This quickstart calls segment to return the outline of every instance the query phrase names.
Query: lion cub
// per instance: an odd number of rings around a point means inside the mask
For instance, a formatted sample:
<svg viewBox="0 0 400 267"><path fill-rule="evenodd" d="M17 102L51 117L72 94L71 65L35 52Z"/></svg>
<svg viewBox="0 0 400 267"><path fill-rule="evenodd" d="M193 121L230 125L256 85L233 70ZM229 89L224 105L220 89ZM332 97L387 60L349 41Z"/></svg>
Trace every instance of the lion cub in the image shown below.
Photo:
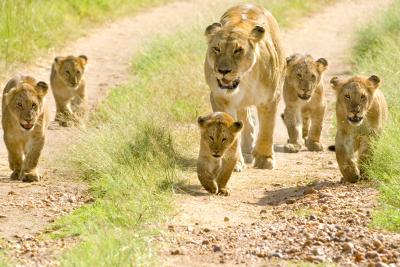
<svg viewBox="0 0 400 267"><path fill-rule="evenodd" d="M21 179L26 182L38 181L40 177L37 170L37 166L45 141L45 133L49 122L45 99L48 89L48 85L41 81L37 82L34 78L27 76L17 76L10 80L5 87L3 92L2 107L2 124L4 131L4 139L8 152L9 165L12 171L11 178L13 180Z"/></svg>
<svg viewBox="0 0 400 267"><path fill-rule="evenodd" d="M286 152L297 153L301 148L302 144L300 136L300 130L302 124L302 137L305 141L306 148L311 151L322 151L323 147L320 142L320 138L323 124L324 115L326 107L326 102L324 94L323 79L323 75L328 65L327 59L321 58L315 61L310 55L305 55L295 54L287 58L287 72L283 91L283 95L285 103L285 109L282 118L287 128L289 138L288 143L285 147Z"/></svg>
<svg viewBox="0 0 400 267"><path fill-rule="evenodd" d="M58 121L61 126L68 127L82 120L86 113L87 105L87 99L84 75L86 65L88 60L85 55L81 55L78 57L71 56L63 57L56 57L52 66L50 79L51 87L56 103L56 115L55 120Z"/></svg>
<svg viewBox="0 0 400 267"><path fill-rule="evenodd" d="M231 193L226 186L229 179L239 157L239 153L237 149L239 135L243 127L243 123L240 121L235 121L229 114L222 112L215 112L207 116L198 118L198 122L201 132L201 137L200 150L197 165L197 171L199 180L202 185L209 193L227 196Z"/></svg>
<svg viewBox="0 0 400 267"><path fill-rule="evenodd" d="M378 88L381 80L374 75L368 78L360 76L353 77L349 79L343 80L336 77L332 78L330 82L337 95L336 109L337 125L337 131L335 145L336 156L340 170L344 178L344 181L355 182L364 175L362 165L370 154L371 140L379 135L381 132L388 113L387 106L383 93ZM355 156L355 151L358 151L358 161Z"/></svg>

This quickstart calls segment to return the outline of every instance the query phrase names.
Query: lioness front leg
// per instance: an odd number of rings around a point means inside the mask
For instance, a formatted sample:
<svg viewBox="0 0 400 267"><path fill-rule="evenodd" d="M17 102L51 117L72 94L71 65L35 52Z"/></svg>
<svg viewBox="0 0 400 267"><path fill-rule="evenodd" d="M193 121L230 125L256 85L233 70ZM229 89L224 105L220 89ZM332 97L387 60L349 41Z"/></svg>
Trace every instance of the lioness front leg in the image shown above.
<svg viewBox="0 0 400 267"><path fill-rule="evenodd" d="M283 118L285 125L286 125L289 138L288 144L285 146L285 150L290 153L298 153L301 148L301 144L299 140L300 138L300 124L301 126L300 111L295 107L293 107L288 105L285 109L283 114Z"/></svg>
<svg viewBox="0 0 400 267"><path fill-rule="evenodd" d="M264 169L274 169L273 141L273 137L275 125L275 118L277 110L278 103L278 99L276 99L272 102L268 103L268 105L259 106L257 107L259 122L259 134L257 140L256 145L254 149L253 154L255 158L255 168Z"/></svg>
<svg viewBox="0 0 400 267"><path fill-rule="evenodd" d="M335 145L336 156L339 167L344 179L344 181L353 183L358 181L360 178L360 172L357 166L357 162L356 158L354 154L354 142L351 137L349 138L343 136L339 138L340 134L337 134Z"/></svg>
<svg viewBox="0 0 400 267"><path fill-rule="evenodd" d="M30 150L28 151L27 152L25 160L23 164L22 171L22 181L27 182L39 181L40 179L39 172L38 174L37 167L38 163L44 144L45 140L43 136L30 144Z"/></svg>
<svg viewBox="0 0 400 267"><path fill-rule="evenodd" d="M254 145L255 135L255 123L252 115L252 111L250 107L246 108L238 111L238 119L242 121L243 123L243 129L241 133L241 144L242 154L245 163L252 163L254 159L252 153Z"/></svg>
<svg viewBox="0 0 400 267"><path fill-rule="evenodd" d="M309 151L323 151L323 147L320 141L321 131L322 133L323 122L326 106L322 106L312 111L311 117L311 125L310 132L305 144Z"/></svg>

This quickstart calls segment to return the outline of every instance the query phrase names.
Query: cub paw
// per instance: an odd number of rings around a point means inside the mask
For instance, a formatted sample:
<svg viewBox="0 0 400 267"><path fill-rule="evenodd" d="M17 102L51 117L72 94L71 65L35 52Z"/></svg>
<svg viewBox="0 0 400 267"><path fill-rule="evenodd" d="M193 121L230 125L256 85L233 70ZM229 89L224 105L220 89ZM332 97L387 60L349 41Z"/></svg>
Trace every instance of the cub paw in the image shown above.
<svg viewBox="0 0 400 267"><path fill-rule="evenodd" d="M244 161L246 164L250 164L253 163L254 159L253 155L249 153L242 153L244 160Z"/></svg>
<svg viewBox="0 0 400 267"><path fill-rule="evenodd" d="M300 151L301 147L301 145L299 144L293 144L289 143L284 146L284 152L289 153L298 153Z"/></svg>
<svg viewBox="0 0 400 267"><path fill-rule="evenodd" d="M20 180L20 171L18 170L14 171L13 171L10 177L11 180Z"/></svg>
<svg viewBox="0 0 400 267"><path fill-rule="evenodd" d="M28 173L24 174L23 173L22 180L24 182L33 182L38 181L40 180L40 176L36 174Z"/></svg>
<svg viewBox="0 0 400 267"><path fill-rule="evenodd" d="M260 169L267 169L271 170L275 168L274 167L275 163L273 158L272 157L262 156L258 156L255 158L255 162L254 167Z"/></svg>
<svg viewBox="0 0 400 267"><path fill-rule="evenodd" d="M70 121L59 121L59 125L63 127L70 127L74 126L74 122Z"/></svg>
<svg viewBox="0 0 400 267"><path fill-rule="evenodd" d="M319 151L323 151L323 147L321 143L309 140L308 141L307 139L305 144L307 148L309 151L313 151L317 152Z"/></svg>
<svg viewBox="0 0 400 267"><path fill-rule="evenodd" d="M230 190L227 188L220 188L217 194L217 195L222 196L229 196L230 194Z"/></svg>

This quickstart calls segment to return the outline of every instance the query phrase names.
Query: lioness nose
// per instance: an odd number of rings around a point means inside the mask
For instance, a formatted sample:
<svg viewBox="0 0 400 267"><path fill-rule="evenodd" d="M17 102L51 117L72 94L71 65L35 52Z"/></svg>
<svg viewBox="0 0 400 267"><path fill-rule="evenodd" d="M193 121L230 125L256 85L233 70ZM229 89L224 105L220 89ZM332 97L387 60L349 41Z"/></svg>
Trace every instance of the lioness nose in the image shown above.
<svg viewBox="0 0 400 267"><path fill-rule="evenodd" d="M220 73L224 75L225 75L231 72L233 70L229 68L220 68L218 69L219 73Z"/></svg>

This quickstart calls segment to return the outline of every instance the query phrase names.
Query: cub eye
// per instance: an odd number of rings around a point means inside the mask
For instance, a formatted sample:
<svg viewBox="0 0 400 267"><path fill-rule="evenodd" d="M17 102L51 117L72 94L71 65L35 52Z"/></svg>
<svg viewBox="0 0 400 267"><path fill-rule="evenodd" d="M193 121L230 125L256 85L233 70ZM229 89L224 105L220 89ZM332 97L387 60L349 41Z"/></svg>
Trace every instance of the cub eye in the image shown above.
<svg viewBox="0 0 400 267"><path fill-rule="evenodd" d="M80 75L80 71L79 70L76 72L79 76Z"/></svg>
<svg viewBox="0 0 400 267"><path fill-rule="evenodd" d="M299 73L296 75L298 79L302 79L302 75L303 74Z"/></svg>
<svg viewBox="0 0 400 267"><path fill-rule="evenodd" d="M36 109L37 106L34 102L32 105L32 108Z"/></svg>
<svg viewBox="0 0 400 267"><path fill-rule="evenodd" d="M361 97L361 99L364 99L362 100L366 99L366 95L363 94Z"/></svg>
<svg viewBox="0 0 400 267"><path fill-rule="evenodd" d="M66 74L70 75L70 71L68 70L65 71Z"/></svg>
<svg viewBox="0 0 400 267"><path fill-rule="evenodd" d="M209 136L210 140L214 142L214 138L211 136Z"/></svg>
<svg viewBox="0 0 400 267"><path fill-rule="evenodd" d="M22 103L17 103L18 107L22 107Z"/></svg>
<svg viewBox="0 0 400 267"><path fill-rule="evenodd" d="M222 144L226 142L227 139L225 138L222 139Z"/></svg>
<svg viewBox="0 0 400 267"><path fill-rule="evenodd" d="M242 48L238 48L234 50L234 54L237 55L243 52L243 49Z"/></svg>
<svg viewBox="0 0 400 267"><path fill-rule="evenodd" d="M214 52L219 53L220 53L220 48L218 47L213 47Z"/></svg>
<svg viewBox="0 0 400 267"><path fill-rule="evenodd" d="M313 74L312 73L311 80L314 81L316 80L316 76Z"/></svg>
<svg viewBox="0 0 400 267"><path fill-rule="evenodd" d="M350 99L350 95L345 95L346 100L347 99Z"/></svg>

